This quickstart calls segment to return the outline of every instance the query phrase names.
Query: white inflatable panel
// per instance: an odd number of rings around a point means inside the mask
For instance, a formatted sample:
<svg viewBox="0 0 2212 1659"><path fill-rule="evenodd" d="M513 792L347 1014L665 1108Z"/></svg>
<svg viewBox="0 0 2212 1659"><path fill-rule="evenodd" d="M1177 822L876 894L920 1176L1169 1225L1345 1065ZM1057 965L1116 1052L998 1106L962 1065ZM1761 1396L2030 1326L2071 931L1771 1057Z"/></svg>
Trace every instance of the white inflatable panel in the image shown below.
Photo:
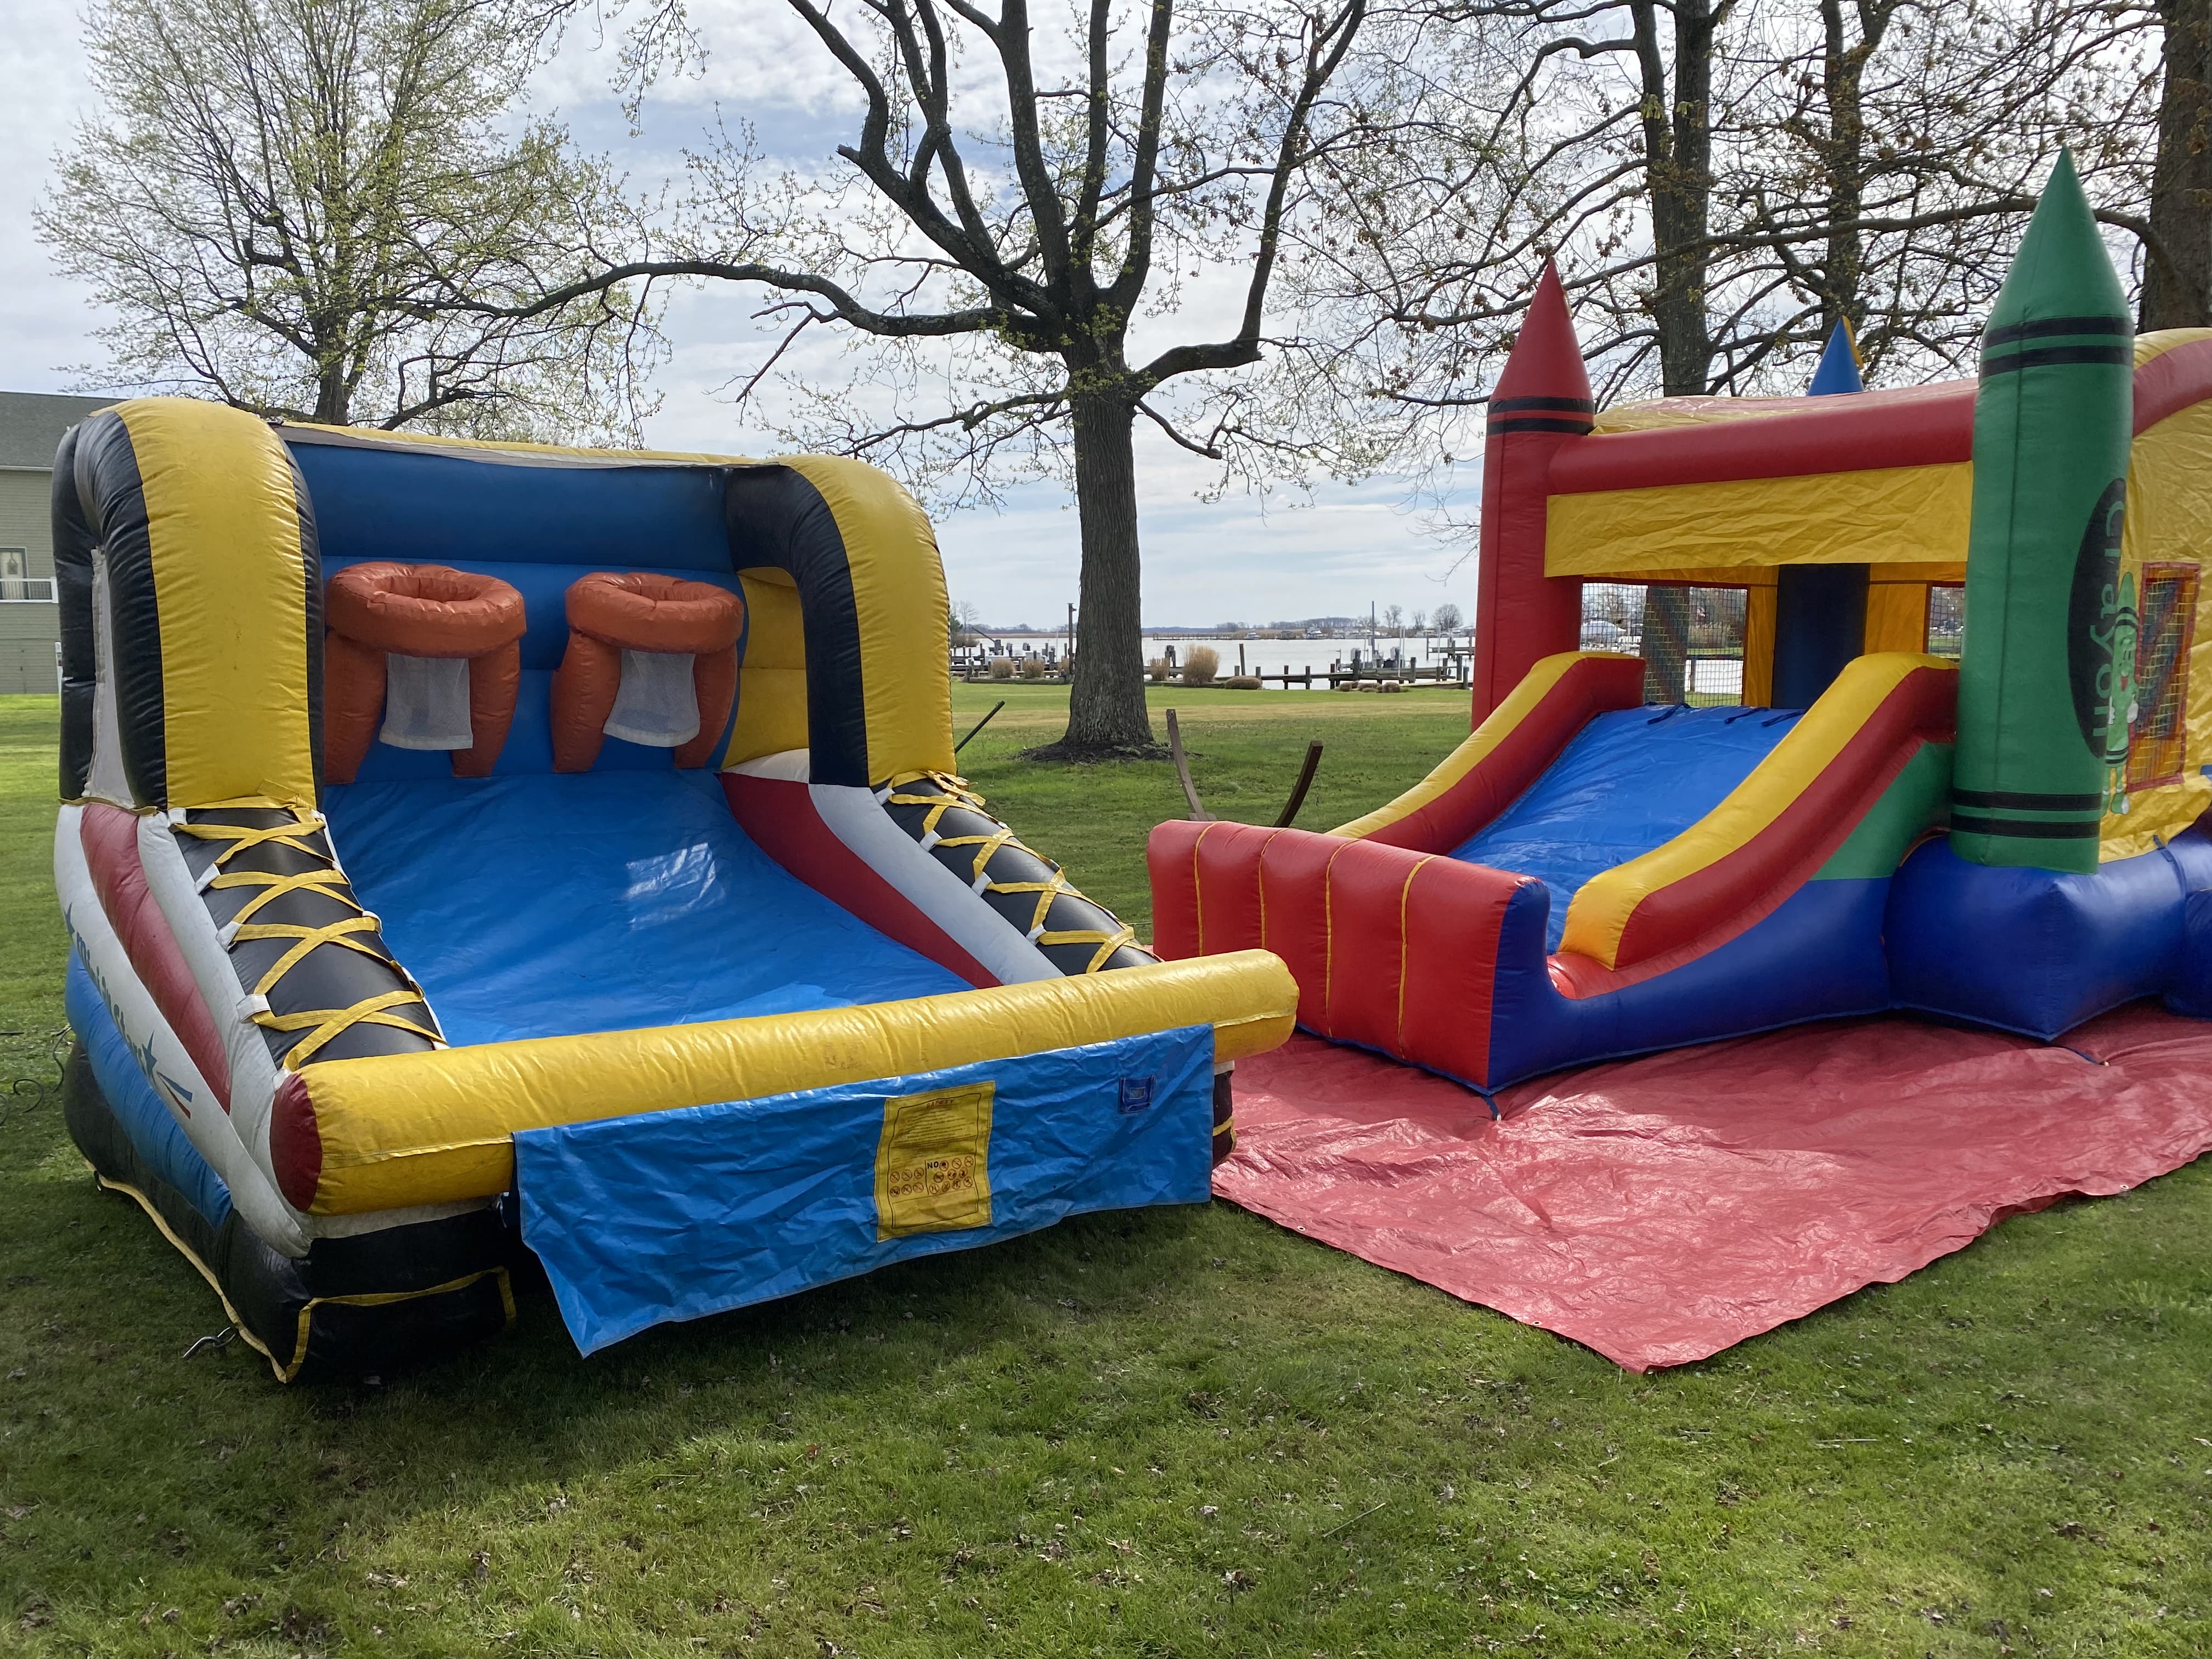
<svg viewBox="0 0 2212 1659"><path fill-rule="evenodd" d="M155 1086L192 1145L228 1185L234 1206L248 1225L282 1253L296 1258L307 1253L307 1235L242 1138L233 1115L224 1111L141 981L100 904L80 840L81 807L64 807L58 820L55 846L56 886L74 945L124 1036L136 1053L149 1056ZM173 1089L160 1086L164 1077L191 1091L192 1106L180 1113ZM265 1146L266 1103L262 1113Z"/></svg>

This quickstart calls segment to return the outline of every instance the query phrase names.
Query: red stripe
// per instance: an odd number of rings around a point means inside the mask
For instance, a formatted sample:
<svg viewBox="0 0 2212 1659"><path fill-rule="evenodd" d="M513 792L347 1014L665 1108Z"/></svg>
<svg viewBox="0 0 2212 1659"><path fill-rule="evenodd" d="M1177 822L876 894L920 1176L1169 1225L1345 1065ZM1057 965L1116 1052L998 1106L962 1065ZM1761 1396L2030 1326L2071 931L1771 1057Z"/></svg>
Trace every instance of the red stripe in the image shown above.
<svg viewBox="0 0 2212 1659"><path fill-rule="evenodd" d="M1399 821L1362 838L1366 843L1433 853L1448 853L1484 827L1526 791L1590 720L1601 713L1641 705L1645 666L1640 659L1591 659L1574 663L1520 724L1504 735L1496 748L1443 795Z"/></svg>
<svg viewBox="0 0 2212 1659"><path fill-rule="evenodd" d="M1827 472L1965 462L1971 459L1976 381L1954 380L1923 386L1803 400L1801 409L1721 422L1607 434L1563 445L1550 468L1549 487L1553 495L1800 476Z"/></svg>
<svg viewBox="0 0 2212 1659"><path fill-rule="evenodd" d="M1647 895L1629 915L1615 957L1620 969L1632 969L1664 956L1671 963L1714 949L1769 915L1833 854L1923 742L1952 739L1958 675L1948 670L1919 669L1903 678L1835 757L1767 826L1747 842L1699 871Z"/></svg>
<svg viewBox="0 0 2212 1659"><path fill-rule="evenodd" d="M280 1078L273 1100L270 1133L270 1153L272 1173L280 1193L293 1207L303 1212L310 1210L319 1188L322 1158L319 1129L308 1085L302 1073L284 1072Z"/></svg>
<svg viewBox="0 0 2212 1659"><path fill-rule="evenodd" d="M981 988L1001 982L921 909L838 837L820 816L806 783L725 772L720 779L734 817L754 842L788 872L879 932Z"/></svg>
<svg viewBox="0 0 2212 1659"><path fill-rule="evenodd" d="M1747 406L1781 411L1720 422L1614 434L1563 443L1550 464L1549 492L1559 495L1970 461L1977 380L1960 379L1926 386L1811 400L1746 400ZM2212 397L2212 338L2179 345L2135 372L2133 431L2138 434L2172 414Z"/></svg>
<svg viewBox="0 0 2212 1659"><path fill-rule="evenodd" d="M2133 432L2138 435L2174 413L2212 397L2212 339L2202 339L2182 344L2135 371Z"/></svg>
<svg viewBox="0 0 2212 1659"><path fill-rule="evenodd" d="M222 1109L229 1112L231 1087L226 1050L167 921L146 883L138 848L138 820L132 813L95 801L81 809L80 839L100 903L131 966Z"/></svg>

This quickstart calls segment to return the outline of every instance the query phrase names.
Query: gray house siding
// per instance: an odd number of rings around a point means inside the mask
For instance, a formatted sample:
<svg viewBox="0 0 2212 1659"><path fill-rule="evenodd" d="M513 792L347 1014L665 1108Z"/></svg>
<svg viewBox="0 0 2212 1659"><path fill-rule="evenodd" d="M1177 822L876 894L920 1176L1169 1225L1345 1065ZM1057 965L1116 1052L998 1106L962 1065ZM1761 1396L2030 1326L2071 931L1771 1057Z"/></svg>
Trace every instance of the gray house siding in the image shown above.
<svg viewBox="0 0 2212 1659"><path fill-rule="evenodd" d="M54 574L51 538L50 480L52 459L66 428L114 400L71 395L0 392L0 695L27 692L52 694L58 690L58 607L45 597ZM41 597L27 599L26 587Z"/></svg>
<svg viewBox="0 0 2212 1659"><path fill-rule="evenodd" d="M33 692L52 693L57 690L56 647L58 638L58 609L50 601L25 602L0 597L0 694ZM50 473L9 469L0 471L0 550L25 549L27 576L50 582L54 574L51 542Z"/></svg>

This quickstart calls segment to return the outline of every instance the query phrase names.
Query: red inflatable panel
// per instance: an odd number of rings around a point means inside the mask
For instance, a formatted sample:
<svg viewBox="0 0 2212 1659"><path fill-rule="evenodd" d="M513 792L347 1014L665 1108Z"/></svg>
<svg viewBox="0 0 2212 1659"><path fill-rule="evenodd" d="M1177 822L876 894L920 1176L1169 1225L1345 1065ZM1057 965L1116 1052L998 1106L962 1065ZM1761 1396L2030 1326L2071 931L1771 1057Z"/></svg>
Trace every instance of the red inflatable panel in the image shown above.
<svg viewBox="0 0 2212 1659"><path fill-rule="evenodd" d="M1606 434L1562 447L1551 461L1549 492L1559 495L1965 462L1971 459L1973 410L1978 382L1971 378L1920 386L1797 401L1798 408L1731 421Z"/></svg>
<svg viewBox="0 0 2212 1659"><path fill-rule="evenodd" d="M1156 950L1165 958L1261 947L1280 955L1299 986L1298 1023L1309 1031L1400 1055L1411 1054L1474 1084L1486 1082L1498 935L1510 896L1535 879L1401 848L1293 830L1171 821L1156 828L1146 849L1155 902Z"/></svg>
<svg viewBox="0 0 2212 1659"><path fill-rule="evenodd" d="M1207 825L1194 848L1193 864L1199 908L1198 950L1193 954L1215 954L1262 946L1264 921L1260 881L1260 862L1273 830L1240 823L1218 823Z"/></svg>
<svg viewBox="0 0 2212 1659"><path fill-rule="evenodd" d="M1486 1082L1498 966L1497 947L1508 903L1516 890L1536 878L1438 858L1424 865L1414 878L1405 914L1406 958L1416 966L1403 989L1400 1038L1393 1052L1421 1056L1421 1063L1473 1084Z"/></svg>
<svg viewBox="0 0 2212 1659"><path fill-rule="evenodd" d="M1431 856L1353 842L1328 866L1327 892L1331 965L1327 995L1327 1033L1338 1039L1394 1053L1400 1052L1401 1018L1401 994L1406 969L1404 919L1413 875Z"/></svg>
<svg viewBox="0 0 2212 1659"><path fill-rule="evenodd" d="M814 805L809 784L728 771L719 778L733 816L754 843L790 873L891 939L981 988L1001 981L848 846L825 823Z"/></svg>
<svg viewBox="0 0 2212 1659"><path fill-rule="evenodd" d="M1326 1018L1332 965L1331 922L1327 897L1329 866L1352 843L1330 836L1283 832L1267 842L1261 874L1265 928L1261 944L1283 959L1299 987L1299 1020L1311 1029L1322 1029Z"/></svg>
<svg viewBox="0 0 2212 1659"><path fill-rule="evenodd" d="M156 1006L225 1112L230 1111L230 1078L227 1050L167 919L145 878L138 846L138 819L134 814L96 800L85 805L79 821L79 837L100 907Z"/></svg>
<svg viewBox="0 0 2212 1659"><path fill-rule="evenodd" d="M2136 370L2134 377L2133 431L2138 435L2169 416L2212 397L2212 338L2192 340L2165 353Z"/></svg>
<svg viewBox="0 0 2212 1659"><path fill-rule="evenodd" d="M1321 1241L1585 1345L1635 1371L1699 1360L1875 1283L1893 1282L1969 1243L1998 1221L2072 1194L2113 1194L2188 1163L2212 1146L2212 1027L2136 1003L2077 1028L2061 1047L1893 1017L1804 1027L1589 1068L1501 1091L1494 1124L1479 1097L1444 1079L1303 1036L1237 1067L1237 1151L1215 1171L1216 1194Z"/></svg>
<svg viewBox="0 0 2212 1659"><path fill-rule="evenodd" d="M1147 873L1152 896L1153 938L1150 948L1163 960L1185 959L1200 954L1197 888L1194 875L1194 854L1199 838L1209 826L1203 823L1172 819L1157 825L1148 838L1146 851Z"/></svg>

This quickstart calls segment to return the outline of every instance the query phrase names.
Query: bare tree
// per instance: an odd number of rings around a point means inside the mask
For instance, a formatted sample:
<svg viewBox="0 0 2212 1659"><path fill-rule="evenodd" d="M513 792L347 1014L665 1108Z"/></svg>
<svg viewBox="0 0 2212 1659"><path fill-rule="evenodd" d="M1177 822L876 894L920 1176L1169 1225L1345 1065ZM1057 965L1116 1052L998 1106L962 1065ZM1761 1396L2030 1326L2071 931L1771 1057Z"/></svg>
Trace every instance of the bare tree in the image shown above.
<svg viewBox="0 0 2212 1659"><path fill-rule="evenodd" d="M824 0L786 0L865 100L859 131L830 176L769 176L744 135L726 136L696 161L697 198L684 245L549 292L543 303L568 304L607 281L702 276L763 286L787 332L741 392L752 397L795 339L817 326L840 329L866 346L852 384L791 387L801 404L787 434L878 460L941 496L988 496L1004 477L1072 463L1082 548L1079 619L1069 724L1057 750L1073 757L1151 750L1140 647L1140 567L1133 430L1140 416L1182 447L1218 461L1278 441L1235 374L1263 359L1273 283L1286 227L1307 210L1308 174L1352 120L1331 91L1365 20L1369 0L1071 0L1053 31L1033 19L1027 0L865 0L839 18ZM1168 342L1164 319L1202 286L1220 326ZM1212 377L1176 401L1176 381Z"/></svg>
<svg viewBox="0 0 2212 1659"><path fill-rule="evenodd" d="M525 319L452 306L455 293L482 301L534 295L584 269L569 248L613 234L628 215L605 166L574 155L558 126L538 119L510 132L510 116L556 14L526 0L95 0L85 18L91 77L106 108L79 128L36 221L57 261L118 315L100 335L112 354L100 383L213 392L233 404L288 417L515 436L626 436L636 429L640 377L653 359L649 314L629 286L605 287Z"/></svg>
<svg viewBox="0 0 2212 1659"><path fill-rule="evenodd" d="M2157 76L2142 48L2147 10L2082 0L1734 0L1591 4L1580 0L1434 0L1423 45L1376 99L1367 134L1330 205L1359 233L1297 246L1287 263L1301 290L1336 308L1344 358L1361 361L1372 398L1427 411L1426 427L1393 458L1430 444L1431 460L1473 447L1466 412L1476 410L1546 258L1558 258L1576 307L1601 402L1632 395L1796 391L1833 324L1852 321L1870 372L1913 378L1971 367L1980 323L2019 228L2060 145L2070 144L2103 220L2149 246L2148 137Z"/></svg>
<svg viewBox="0 0 2212 1659"><path fill-rule="evenodd" d="M1326 161L1329 211L1285 251L1285 283L1319 314L1307 337L1334 343L1330 360L1307 371L1337 386L1338 453L1421 478L1434 526L1471 554L1474 528L1455 507L1458 459L1479 451L1482 406L1546 258L1559 260L1601 406L1626 398L1800 392L1830 329L1850 321L1875 384L1972 372L1979 332L2013 242L2061 145L2070 145L2119 258L2151 270L2169 243L2212 249L2212 196L2184 183L2167 191L2170 216L2196 204L2203 216L2167 235L2154 224L2151 155L2160 88L2155 31L2170 52L2199 38L2138 0L1699 0L1658 6L1634 0L1431 0L1419 22L1401 21L1388 72L1363 78L1366 126ZM2167 177L2200 155L2179 138L2159 153ZM1674 592L1656 589L1650 640L1666 636ZM2202 82L2167 97L2168 128L2184 133L2173 100L2203 105Z"/></svg>

